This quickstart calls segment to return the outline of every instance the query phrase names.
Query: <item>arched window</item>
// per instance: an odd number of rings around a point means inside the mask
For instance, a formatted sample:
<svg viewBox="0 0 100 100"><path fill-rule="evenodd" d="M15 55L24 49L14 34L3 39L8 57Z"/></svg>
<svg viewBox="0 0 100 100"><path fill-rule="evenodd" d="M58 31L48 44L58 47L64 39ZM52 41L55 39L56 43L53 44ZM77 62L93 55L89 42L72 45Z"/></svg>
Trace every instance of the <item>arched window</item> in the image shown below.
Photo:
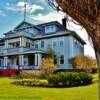
<svg viewBox="0 0 100 100"><path fill-rule="evenodd" d="M64 55L61 55L60 58L60 64L64 64Z"/></svg>

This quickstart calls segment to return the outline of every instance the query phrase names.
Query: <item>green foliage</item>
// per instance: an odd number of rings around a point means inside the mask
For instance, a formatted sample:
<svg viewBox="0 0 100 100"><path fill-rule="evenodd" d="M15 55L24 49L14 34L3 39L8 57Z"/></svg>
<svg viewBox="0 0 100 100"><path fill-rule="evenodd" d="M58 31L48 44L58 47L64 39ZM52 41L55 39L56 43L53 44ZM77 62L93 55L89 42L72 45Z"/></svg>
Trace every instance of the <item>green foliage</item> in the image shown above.
<svg viewBox="0 0 100 100"><path fill-rule="evenodd" d="M91 70L91 73L94 74L98 72L98 70L97 66L93 66Z"/></svg>
<svg viewBox="0 0 100 100"><path fill-rule="evenodd" d="M13 98L9 100L16 100L12 97L18 98L16 99L21 100L21 96L24 100L23 96L24 97L28 99L26 100L36 100L35 96L36 97L42 97L39 100L65 100L69 99L67 100L98 100L98 74L93 74L93 84L87 86L73 87L75 88L70 87L72 88L54 88L50 89L52 88L36 87L27 87L26 85L26 87L18 85L19 86L17 86L13 84L10 83L12 82L19 81L18 79L14 79L11 77L4 77L0 78L0 100L8 100L7 98L8 96ZM27 98L29 97L30 97L32 98Z"/></svg>
<svg viewBox="0 0 100 100"><path fill-rule="evenodd" d="M48 78L48 83L54 86L59 86L57 87L62 86L66 86L66 87L70 86L74 86L87 85L92 83L92 78L91 74L84 72L77 73L76 71L76 73L70 72L63 73L65 72L63 72L59 72L59 73L52 75Z"/></svg>
<svg viewBox="0 0 100 100"><path fill-rule="evenodd" d="M48 54L47 59L49 57L53 59L55 54L56 55L57 55L55 51L54 51L50 45L48 45L46 53Z"/></svg>
<svg viewBox="0 0 100 100"><path fill-rule="evenodd" d="M91 84L92 82L92 75L87 73L81 72L79 75L80 79L82 80L81 83L83 85Z"/></svg>

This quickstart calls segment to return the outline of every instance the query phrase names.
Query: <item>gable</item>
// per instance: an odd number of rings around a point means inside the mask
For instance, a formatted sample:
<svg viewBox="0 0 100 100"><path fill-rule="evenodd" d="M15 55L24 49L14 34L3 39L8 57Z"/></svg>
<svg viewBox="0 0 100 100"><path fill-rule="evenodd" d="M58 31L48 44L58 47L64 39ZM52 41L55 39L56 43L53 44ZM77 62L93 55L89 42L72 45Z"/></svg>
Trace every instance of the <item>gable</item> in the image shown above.
<svg viewBox="0 0 100 100"><path fill-rule="evenodd" d="M33 25L29 23L22 21L24 22L22 22L14 28L14 30L23 29L23 28L32 27Z"/></svg>

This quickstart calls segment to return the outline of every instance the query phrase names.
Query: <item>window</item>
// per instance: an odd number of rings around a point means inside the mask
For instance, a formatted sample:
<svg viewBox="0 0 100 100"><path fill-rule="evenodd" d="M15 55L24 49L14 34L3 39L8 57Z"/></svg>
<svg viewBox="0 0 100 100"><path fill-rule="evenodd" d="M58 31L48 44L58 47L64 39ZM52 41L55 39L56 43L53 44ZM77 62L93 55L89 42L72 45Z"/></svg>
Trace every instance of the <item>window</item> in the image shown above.
<svg viewBox="0 0 100 100"><path fill-rule="evenodd" d="M45 26L45 33L51 33L56 32L57 28L57 26L55 25L47 25L49 26Z"/></svg>
<svg viewBox="0 0 100 100"><path fill-rule="evenodd" d="M53 47L57 46L57 42L55 40L53 43Z"/></svg>
<svg viewBox="0 0 100 100"><path fill-rule="evenodd" d="M20 41L16 42L16 47L20 47L20 42L18 42Z"/></svg>
<svg viewBox="0 0 100 100"><path fill-rule="evenodd" d="M63 46L63 41L60 41L60 46Z"/></svg>
<svg viewBox="0 0 100 100"><path fill-rule="evenodd" d="M44 48L44 41L41 41L41 48Z"/></svg>
<svg viewBox="0 0 100 100"><path fill-rule="evenodd" d="M57 64L57 57L58 56L54 55L54 64Z"/></svg>
<svg viewBox="0 0 100 100"><path fill-rule="evenodd" d="M15 48L15 43L9 43L8 46L10 48Z"/></svg>
<svg viewBox="0 0 100 100"><path fill-rule="evenodd" d="M35 44L35 49L38 49L38 44Z"/></svg>
<svg viewBox="0 0 100 100"><path fill-rule="evenodd" d="M64 64L64 56L62 54L60 57L60 64Z"/></svg>
<svg viewBox="0 0 100 100"><path fill-rule="evenodd" d="M26 42L26 47L29 48L30 48L30 43Z"/></svg>

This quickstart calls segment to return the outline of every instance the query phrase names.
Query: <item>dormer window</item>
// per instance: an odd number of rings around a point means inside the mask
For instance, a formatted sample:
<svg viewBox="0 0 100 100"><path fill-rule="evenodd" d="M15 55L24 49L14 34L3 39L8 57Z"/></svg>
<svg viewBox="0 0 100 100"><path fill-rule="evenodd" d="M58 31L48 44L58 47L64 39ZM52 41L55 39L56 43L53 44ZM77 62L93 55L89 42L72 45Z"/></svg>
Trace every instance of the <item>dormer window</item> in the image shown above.
<svg viewBox="0 0 100 100"><path fill-rule="evenodd" d="M58 31L57 30L57 26L55 25L47 25L49 26L45 26L45 33L48 33L46 34L51 33Z"/></svg>

